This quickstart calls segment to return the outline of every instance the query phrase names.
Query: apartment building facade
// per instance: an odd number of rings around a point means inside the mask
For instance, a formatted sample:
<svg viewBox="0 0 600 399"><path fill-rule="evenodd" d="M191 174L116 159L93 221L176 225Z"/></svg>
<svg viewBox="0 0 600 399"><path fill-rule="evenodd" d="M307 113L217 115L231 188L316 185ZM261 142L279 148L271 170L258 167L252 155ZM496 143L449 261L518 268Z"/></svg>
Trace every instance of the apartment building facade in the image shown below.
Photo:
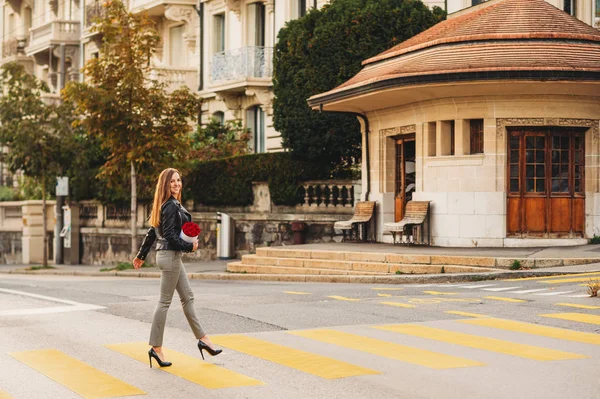
<svg viewBox="0 0 600 399"><path fill-rule="evenodd" d="M255 152L282 151L281 136L273 127L273 53L278 31L290 20L301 17L311 9L325 5L330 0L128 0L128 9L135 13L146 13L154 20L162 40L161 47L152 60L152 75L168 83L170 90L185 85L205 99L203 123L213 118L220 120L241 119L244 125L252 131L251 149ZM91 30L93 19L102 13L102 0L0 0L0 66L13 60L23 64L27 70L48 83L51 92L48 97L55 100L67 81L83 79L80 71L85 62L99 54L100 37ZM600 0L546 0L551 4L590 25L597 27L600 20ZM426 5L443 7L450 13L478 4L482 0L425 0ZM0 184L12 183L14 179L0 164Z"/></svg>

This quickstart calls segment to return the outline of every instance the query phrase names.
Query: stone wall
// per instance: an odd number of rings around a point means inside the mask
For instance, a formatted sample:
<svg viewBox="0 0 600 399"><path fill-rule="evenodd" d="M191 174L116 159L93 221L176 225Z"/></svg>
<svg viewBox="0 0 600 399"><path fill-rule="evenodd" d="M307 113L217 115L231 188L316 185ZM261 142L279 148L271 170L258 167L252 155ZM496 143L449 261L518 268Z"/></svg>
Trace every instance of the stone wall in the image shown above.
<svg viewBox="0 0 600 399"><path fill-rule="evenodd" d="M0 232L0 263L5 264L18 264L22 262L22 232Z"/></svg>
<svg viewBox="0 0 600 399"><path fill-rule="evenodd" d="M255 252L256 247L293 245L292 221L306 222L306 243L341 241L341 236L334 236L333 225L336 221L350 219L353 213L354 204L360 197L361 186L356 182L343 180L337 181L315 181L301 183L306 192L303 203L293 207L277 206L271 203L268 185L264 183L253 183L254 203L246 207L209 207L189 201L184 204L191 212L194 220L202 228L199 250L184 257L187 261L211 260L217 258L217 212L227 213L235 222L235 257ZM78 214L80 236L79 247L81 264L112 264L131 261L130 226L130 206L103 205L95 201L83 201L70 204L73 213ZM43 244L41 209L41 201L0 202L0 261L4 263L40 263ZM140 246L149 226L150 205L139 203L137 213L139 242ZM53 200L47 202L47 230L49 241L48 257L52 261L55 220ZM148 262L154 263L155 255L151 251ZM69 250L65 250L65 263L71 263L66 254ZM75 225L71 230L76 231Z"/></svg>
<svg viewBox="0 0 600 399"><path fill-rule="evenodd" d="M235 220L235 254L238 259L245 254L254 253L257 247L293 245L293 233L291 227L292 221L299 220L307 224L306 243L313 243L341 241L341 235L335 235L332 224L336 221L350 219L349 215L298 214L280 213L260 214L228 212L225 207L220 210L228 214ZM122 261L130 261L130 237L128 229L85 227L81 229L82 239L82 264L112 264ZM211 260L217 257L216 247L217 241L216 230L217 224L216 213L200 212L192 212L193 219L201 228L199 249L195 253L183 255L185 261L192 261ZM146 233L146 229L139 229L139 241L140 245ZM155 254L152 250L146 262L155 263Z"/></svg>

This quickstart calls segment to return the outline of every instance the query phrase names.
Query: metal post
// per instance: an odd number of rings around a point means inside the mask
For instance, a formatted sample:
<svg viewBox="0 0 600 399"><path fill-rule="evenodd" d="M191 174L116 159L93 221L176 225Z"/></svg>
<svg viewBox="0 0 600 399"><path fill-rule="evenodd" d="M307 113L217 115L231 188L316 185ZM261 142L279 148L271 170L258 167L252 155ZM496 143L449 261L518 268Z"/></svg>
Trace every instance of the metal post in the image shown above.
<svg viewBox="0 0 600 399"><path fill-rule="evenodd" d="M60 235L60 233L63 228L63 206L65 201L65 197L56 195L56 202L55 207L56 223L54 237L55 248L54 252L54 256L55 264L64 264L63 253L63 239Z"/></svg>

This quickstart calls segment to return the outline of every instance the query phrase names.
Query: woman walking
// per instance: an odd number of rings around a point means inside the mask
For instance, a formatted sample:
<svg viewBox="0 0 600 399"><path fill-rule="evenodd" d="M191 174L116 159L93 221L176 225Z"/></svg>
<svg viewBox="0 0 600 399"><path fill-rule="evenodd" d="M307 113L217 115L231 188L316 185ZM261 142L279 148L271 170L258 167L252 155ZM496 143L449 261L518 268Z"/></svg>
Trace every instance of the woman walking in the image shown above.
<svg viewBox="0 0 600 399"><path fill-rule="evenodd" d="M191 214L180 204L181 198L182 182L178 170L169 168L162 171L159 176L155 191L150 221L151 226L146 235L139 251L132 265L137 269L142 266L153 243L157 240L156 251L156 261L161 271L160 292L160 297L154 314L149 342L152 347L148 353L151 368L153 357L161 367L171 366L171 362L166 361L162 351L163 336L167 313L176 289L180 298L184 313L193 332L198 341L198 347L204 360L203 349L213 356L220 354L223 350L215 350L213 344L200 326L195 310L193 293L190 286L182 260L182 252L196 252L199 242L189 243L179 238L183 223L191 222Z"/></svg>

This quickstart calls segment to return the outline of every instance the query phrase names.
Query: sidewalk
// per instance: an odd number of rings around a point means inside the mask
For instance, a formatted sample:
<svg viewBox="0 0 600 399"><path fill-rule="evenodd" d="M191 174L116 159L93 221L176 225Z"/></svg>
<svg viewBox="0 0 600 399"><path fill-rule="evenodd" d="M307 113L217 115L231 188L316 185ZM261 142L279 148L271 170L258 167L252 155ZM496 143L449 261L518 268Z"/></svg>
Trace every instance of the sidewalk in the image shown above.
<svg viewBox="0 0 600 399"><path fill-rule="evenodd" d="M184 264L190 279L220 280L245 280L311 282L379 283L384 284L426 283L472 281L490 280L504 278L529 277L555 275L570 273L600 272L600 245L589 245L573 247L533 248L454 248L432 247L409 247L384 244L332 243L328 244L310 244L275 248L363 252L382 252L406 254L485 256L529 258L599 258L599 262L579 265L531 269L527 270L471 273L395 275L371 275L367 276L355 275L294 275L226 273L227 264L236 260L218 260ZM139 277L150 278L160 278L160 272L158 267L145 268L134 270L101 272L100 269L112 267L110 266L88 265L59 265L52 269L32 271L27 269L30 265L0 265L0 274L34 274L57 275Z"/></svg>
<svg viewBox="0 0 600 399"><path fill-rule="evenodd" d="M597 258L600 263L600 244L595 245L540 247L517 248L501 247L496 247L478 248L474 247L464 248L442 247L409 246L378 243L319 243L315 244L310 244L276 247L271 248L276 249L284 248L291 249L360 252L380 252L404 254L411 254L461 256L472 256L518 258Z"/></svg>
<svg viewBox="0 0 600 399"><path fill-rule="evenodd" d="M86 275L95 274L110 276L115 276L115 271L107 271L101 272L100 270L105 268L109 269L115 267L111 265L49 265L55 268L37 271L26 271L33 274L38 271L40 274L71 274ZM186 270L188 274L193 273L225 273L227 264L233 260L215 260L211 261L188 263L184 263ZM15 274L24 273L31 265L16 264L10 265L0 264L0 273L8 273ZM117 273L129 273L134 274L142 272L161 274L159 268L156 266L152 267L146 267L136 270L127 270Z"/></svg>

